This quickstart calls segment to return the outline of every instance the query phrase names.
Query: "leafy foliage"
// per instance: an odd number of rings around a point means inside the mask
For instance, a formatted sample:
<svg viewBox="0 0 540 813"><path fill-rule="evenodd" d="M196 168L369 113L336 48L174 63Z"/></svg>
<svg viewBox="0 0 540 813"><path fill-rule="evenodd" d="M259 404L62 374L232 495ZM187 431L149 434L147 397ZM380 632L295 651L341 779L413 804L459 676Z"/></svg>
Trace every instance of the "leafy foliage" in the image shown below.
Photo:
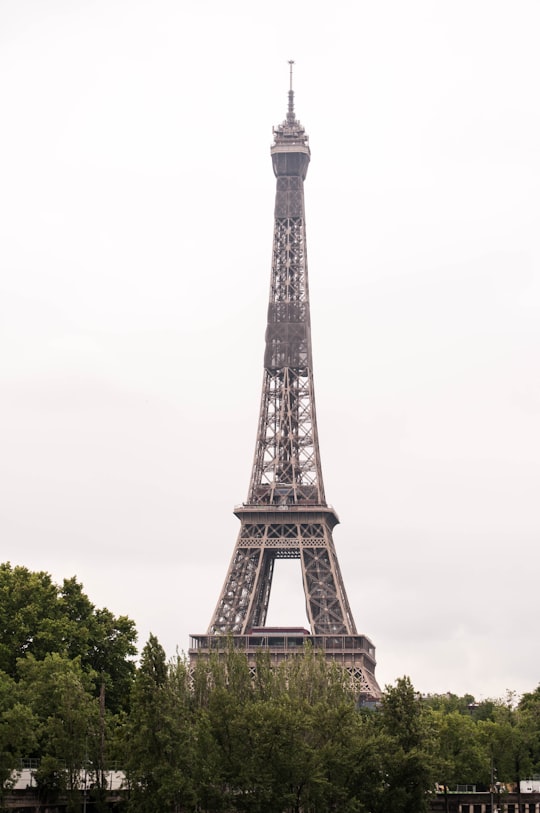
<svg viewBox="0 0 540 813"><path fill-rule="evenodd" d="M136 653L135 642L136 634L134 622L124 616L116 617L107 609L96 609L84 593L82 587L75 578L65 579L62 586L54 585L50 575L44 572L32 572L21 566L13 567L8 563L0 564L0 669L15 679L19 678L18 663L20 659L29 656L40 662L53 653L64 655L69 659L79 658L82 670L95 677L94 689L96 696L100 694L102 683L107 691L107 706L114 713L125 707L135 670L134 657Z"/></svg>
<svg viewBox="0 0 540 813"><path fill-rule="evenodd" d="M37 741L36 734L36 721L30 708L19 701L15 681L7 674L0 672L0 806L2 802L3 791L10 786L13 769L21 759L34 749Z"/></svg>
<svg viewBox="0 0 540 813"><path fill-rule="evenodd" d="M134 682L132 693L132 712L125 728L125 766L131 792L131 808L142 813L158 813L165 810L190 809L194 801L194 794L190 768L193 764L190 737L188 672L180 659L168 665L164 651L155 636L151 636L143 650L140 668Z"/></svg>
<svg viewBox="0 0 540 813"><path fill-rule="evenodd" d="M91 676L84 672L79 659L71 660L64 655L52 653L39 662L31 655L19 660L19 669L21 673L20 696L31 711L36 721L37 747L33 754L41 757L41 764L36 776L37 783L44 796L50 797L63 790L72 793L80 788L80 768L88 763L88 750L99 728L99 710L97 700L93 697Z"/></svg>
<svg viewBox="0 0 540 813"><path fill-rule="evenodd" d="M188 813L192 811L255 813L422 813L436 784L445 788L465 783L488 789L493 780L508 784L540 770L540 687L516 701L514 696L477 703L472 695L419 696L407 676L386 687L379 709L359 709L342 672L308 647L278 668L273 668L267 652L261 652L254 677L243 654L231 644L224 655L200 661L193 672L182 657L168 661L156 636L149 636L137 669L133 661L135 632L133 621L94 607L75 577L55 586L48 574L0 565L0 767L3 792L7 790L13 770L24 756L40 761L35 776L44 804L63 794L72 810L80 808L84 777L91 775L95 810L107 810L103 771L116 760L127 775L130 813Z"/></svg>

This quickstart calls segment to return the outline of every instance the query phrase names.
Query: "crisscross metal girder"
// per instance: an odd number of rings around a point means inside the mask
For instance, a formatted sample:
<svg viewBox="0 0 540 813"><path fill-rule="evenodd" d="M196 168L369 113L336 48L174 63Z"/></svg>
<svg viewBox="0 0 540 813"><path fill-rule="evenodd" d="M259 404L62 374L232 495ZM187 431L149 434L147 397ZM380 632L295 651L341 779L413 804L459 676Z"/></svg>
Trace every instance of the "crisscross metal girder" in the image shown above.
<svg viewBox="0 0 540 813"><path fill-rule="evenodd" d="M302 571L309 619L315 634L357 634L344 586L331 537L324 547L303 547L301 551Z"/></svg>
<svg viewBox="0 0 540 813"><path fill-rule="evenodd" d="M306 599L306 611L313 634L357 634L341 576L328 520L311 522L284 520L277 523L272 517L272 521L255 523L246 521L242 524L225 583L210 629L214 634L245 633L252 627L265 625L268 608L275 560L281 558L300 559L303 585Z"/></svg>
<svg viewBox="0 0 540 813"><path fill-rule="evenodd" d="M264 365L265 370L256 444L248 501L255 504L312 503L325 504L317 434L311 354L311 341L308 284L305 248L305 227L302 177L280 176L277 184L272 267Z"/></svg>
<svg viewBox="0 0 540 813"><path fill-rule="evenodd" d="M293 538L304 543L312 539L324 539L324 527L322 523L308 523L300 522L296 523L278 524L272 522L267 524L257 524L247 523L242 526L240 537L242 541L252 539L284 538L282 537Z"/></svg>
<svg viewBox="0 0 540 813"><path fill-rule="evenodd" d="M381 691L374 674L365 668L357 667L347 667L346 671L349 676L354 693L358 695L366 695L375 698L380 698Z"/></svg>
<svg viewBox="0 0 540 813"><path fill-rule="evenodd" d="M268 605L272 579L273 561L267 558L265 563L261 548L248 548L237 545L235 548L222 593L216 609L210 631L218 634L239 633L245 632L247 619L255 603ZM264 571L261 574L261 568L265 564Z"/></svg>
<svg viewBox="0 0 540 813"><path fill-rule="evenodd" d="M288 368L279 371L265 370L256 448L248 501L257 504L284 503L298 503L305 500L324 505L324 495L316 426L312 373L307 369L301 374Z"/></svg>

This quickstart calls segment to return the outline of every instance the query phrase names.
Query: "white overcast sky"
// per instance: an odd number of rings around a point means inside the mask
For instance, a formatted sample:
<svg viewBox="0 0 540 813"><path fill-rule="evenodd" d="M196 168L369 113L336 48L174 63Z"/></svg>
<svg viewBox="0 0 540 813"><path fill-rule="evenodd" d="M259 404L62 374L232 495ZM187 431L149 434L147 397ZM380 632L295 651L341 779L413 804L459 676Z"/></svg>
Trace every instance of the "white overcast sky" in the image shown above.
<svg viewBox="0 0 540 813"><path fill-rule="evenodd" d="M539 684L540 468L540 3L515 0L272 2L151 0L0 0L0 528L1 560L50 572L57 581L76 574L94 603L135 619L141 647L152 630L171 656L208 627L240 526L231 511L247 497L258 413L271 253L274 183L269 154L272 126L283 120L287 104L288 59L295 59L296 111L311 137L312 160L305 188L318 423L327 497L342 518L334 537L356 624L377 645L377 676L382 686L407 673L420 692L469 692L480 698L533 690ZM268 623L305 624L299 564L279 562Z"/></svg>

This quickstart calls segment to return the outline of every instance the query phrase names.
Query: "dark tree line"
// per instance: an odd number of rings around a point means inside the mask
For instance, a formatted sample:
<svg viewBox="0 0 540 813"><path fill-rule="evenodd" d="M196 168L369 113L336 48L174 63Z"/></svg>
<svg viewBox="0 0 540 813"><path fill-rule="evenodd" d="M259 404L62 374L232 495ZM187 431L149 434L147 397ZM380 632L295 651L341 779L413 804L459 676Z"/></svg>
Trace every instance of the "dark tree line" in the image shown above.
<svg viewBox="0 0 540 813"><path fill-rule="evenodd" d="M359 708L342 673L310 649L275 670L262 652L254 679L242 654L231 647L224 658L200 662L192 675L183 656L168 660L157 638L150 636L136 668L134 622L94 607L74 578L56 586L48 574L0 565L0 768L3 788L23 759L36 760L35 781L44 800L66 795L72 810L81 809L81 769L92 778L94 804L105 809L104 771L114 766L125 770L128 809L134 813L176 813L182 811L240 811L246 813L279 813L285 811L360 813L422 813L436 785L452 789L457 783L487 788L495 775L500 782L513 783L540 770L540 688L522 697L476 703L473 697L442 696L420 697L406 676L386 689L379 709Z"/></svg>
<svg viewBox="0 0 540 813"><path fill-rule="evenodd" d="M253 681L244 656L231 648L224 659L199 663L192 680L183 658L168 664L158 640L152 636L143 650L140 668L135 679L131 714L126 723L126 741L130 744L124 763L130 785L132 809L146 813L170 810L240 811L258 813L284 811L358 811L417 813L422 810L432 780L433 759L425 737L427 712L406 678L386 693L380 712L358 710L341 670L329 667L324 658L310 650L274 670L263 653Z"/></svg>

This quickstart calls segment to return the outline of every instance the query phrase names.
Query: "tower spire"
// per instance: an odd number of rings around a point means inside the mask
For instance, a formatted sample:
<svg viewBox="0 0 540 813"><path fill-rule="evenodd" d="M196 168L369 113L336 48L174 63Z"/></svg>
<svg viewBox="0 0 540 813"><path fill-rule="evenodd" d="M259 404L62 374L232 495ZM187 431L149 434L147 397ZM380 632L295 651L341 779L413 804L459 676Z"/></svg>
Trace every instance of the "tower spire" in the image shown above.
<svg viewBox="0 0 540 813"><path fill-rule="evenodd" d="M293 70L294 60L289 60L290 72L290 80L288 96L288 104L287 121L291 124L295 122L294 103L293 78Z"/></svg>

